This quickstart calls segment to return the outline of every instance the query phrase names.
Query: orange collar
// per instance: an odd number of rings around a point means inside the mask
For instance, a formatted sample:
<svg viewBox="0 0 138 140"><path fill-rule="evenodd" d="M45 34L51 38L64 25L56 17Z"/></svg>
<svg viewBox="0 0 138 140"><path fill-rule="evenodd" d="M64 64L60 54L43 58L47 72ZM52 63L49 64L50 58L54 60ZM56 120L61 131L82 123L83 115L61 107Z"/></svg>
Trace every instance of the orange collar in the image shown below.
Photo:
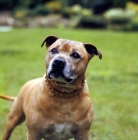
<svg viewBox="0 0 138 140"><path fill-rule="evenodd" d="M67 99L73 98L80 94L81 91L83 86L84 86L84 79L81 84L82 84L82 87L78 89L73 91L74 92L67 93L69 92L62 92L56 89L51 87L49 82L47 76L45 77L46 79L46 83L49 89L51 90L52 96L57 96L55 97Z"/></svg>

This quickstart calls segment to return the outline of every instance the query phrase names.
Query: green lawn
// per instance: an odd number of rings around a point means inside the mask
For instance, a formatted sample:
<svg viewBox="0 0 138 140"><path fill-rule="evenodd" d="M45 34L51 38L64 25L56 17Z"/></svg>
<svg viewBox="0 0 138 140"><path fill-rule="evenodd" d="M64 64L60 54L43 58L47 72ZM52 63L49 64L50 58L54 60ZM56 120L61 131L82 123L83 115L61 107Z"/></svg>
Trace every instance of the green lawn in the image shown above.
<svg viewBox="0 0 138 140"><path fill-rule="evenodd" d="M138 140L138 44L137 46L138 38L138 32L117 32L102 30L104 31L96 30L91 30L47 29L43 28L41 29L14 29L10 32L4 33L0 33L0 94L12 95L16 96L20 88L24 83L30 79L38 77L43 76L45 69L44 61L46 49L45 47L41 48L41 44L44 38L49 35L55 35L61 37L75 40L87 43L92 43L97 46L97 47L103 55L103 59L99 61L98 57L94 57L91 61L88 67L86 75L88 81L90 92L92 98L95 111L95 115L92 126L90 132L90 140ZM1 139L5 124L8 113L11 107L12 102L6 101L0 99L0 139ZM26 140L26 130L25 123L16 128L12 135L11 140Z"/></svg>

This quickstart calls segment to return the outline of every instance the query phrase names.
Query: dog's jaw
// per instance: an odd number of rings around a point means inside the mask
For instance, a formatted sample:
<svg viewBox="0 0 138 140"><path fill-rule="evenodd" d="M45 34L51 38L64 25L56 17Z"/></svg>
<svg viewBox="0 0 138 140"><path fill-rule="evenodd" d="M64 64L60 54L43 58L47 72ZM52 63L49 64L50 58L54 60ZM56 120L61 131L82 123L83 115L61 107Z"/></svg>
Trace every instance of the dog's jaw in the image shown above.
<svg viewBox="0 0 138 140"><path fill-rule="evenodd" d="M75 87L75 90L71 84L63 83L51 80L49 80L46 76L45 78L46 84L49 89L52 96L56 96L57 97L66 99L73 98L80 94L81 93L85 82L83 81L81 84L81 88L80 86L77 90Z"/></svg>
<svg viewBox="0 0 138 140"><path fill-rule="evenodd" d="M75 80L74 76L72 76L68 78L66 78L63 74L62 76L58 75L56 76L55 74L49 73L48 75L48 79L51 80L52 80L59 84L61 83L62 84L67 84L73 82L74 78Z"/></svg>
<svg viewBox="0 0 138 140"><path fill-rule="evenodd" d="M55 89L61 92L63 92L70 93L75 91L79 89L83 89L82 88L85 82L83 81L85 81L85 77L83 76L84 77L79 77L79 78L80 79L78 83L78 78L73 81L74 82L68 83L70 82L64 82L55 80L49 79L47 73L45 76L45 81L49 83L50 87L50 88Z"/></svg>

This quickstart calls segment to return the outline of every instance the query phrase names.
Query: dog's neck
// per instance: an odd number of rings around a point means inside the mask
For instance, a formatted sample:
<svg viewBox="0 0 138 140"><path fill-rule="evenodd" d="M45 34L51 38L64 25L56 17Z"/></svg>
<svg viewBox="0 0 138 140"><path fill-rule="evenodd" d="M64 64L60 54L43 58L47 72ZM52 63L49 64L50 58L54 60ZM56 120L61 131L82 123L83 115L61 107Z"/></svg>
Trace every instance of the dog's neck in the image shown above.
<svg viewBox="0 0 138 140"><path fill-rule="evenodd" d="M81 82L67 83L62 83L51 80L50 81L46 75L45 80L47 85L50 90L52 95L57 97L67 99L75 97L81 93L79 92L81 92L85 82L85 78L84 77L81 81L79 80Z"/></svg>

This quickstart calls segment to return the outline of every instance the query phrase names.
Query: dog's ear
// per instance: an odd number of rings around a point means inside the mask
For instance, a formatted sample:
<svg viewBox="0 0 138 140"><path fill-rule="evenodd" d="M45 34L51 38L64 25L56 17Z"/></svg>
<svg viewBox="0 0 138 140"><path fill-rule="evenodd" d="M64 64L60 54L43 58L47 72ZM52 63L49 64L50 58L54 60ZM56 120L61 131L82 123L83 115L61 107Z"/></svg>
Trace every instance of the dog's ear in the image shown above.
<svg viewBox="0 0 138 140"><path fill-rule="evenodd" d="M48 36L43 42L41 46L42 48L45 43L46 43L46 46L47 48L55 42L58 38L59 37L53 36Z"/></svg>
<svg viewBox="0 0 138 140"><path fill-rule="evenodd" d="M102 59L102 55L97 49L94 45L90 44L84 44L84 46L86 50L91 56L92 58L94 55L98 55L99 58Z"/></svg>

